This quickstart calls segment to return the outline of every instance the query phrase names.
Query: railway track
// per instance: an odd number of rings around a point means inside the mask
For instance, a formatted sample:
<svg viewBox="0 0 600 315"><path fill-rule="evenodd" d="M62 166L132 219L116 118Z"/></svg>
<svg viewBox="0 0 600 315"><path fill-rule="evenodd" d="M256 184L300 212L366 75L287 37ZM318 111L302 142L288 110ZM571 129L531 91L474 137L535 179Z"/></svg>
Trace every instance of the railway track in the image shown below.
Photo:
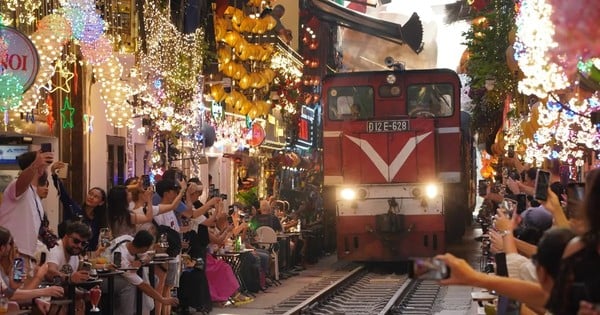
<svg viewBox="0 0 600 315"><path fill-rule="evenodd" d="M415 281L410 279L405 275L385 274L370 272L363 266L358 266L350 270L346 269L336 271L329 276L316 283L312 284L293 297L273 307L271 314L295 315L299 314L326 315L378 314L382 315L399 314L433 314L432 308L440 292L440 286L435 281Z"/></svg>

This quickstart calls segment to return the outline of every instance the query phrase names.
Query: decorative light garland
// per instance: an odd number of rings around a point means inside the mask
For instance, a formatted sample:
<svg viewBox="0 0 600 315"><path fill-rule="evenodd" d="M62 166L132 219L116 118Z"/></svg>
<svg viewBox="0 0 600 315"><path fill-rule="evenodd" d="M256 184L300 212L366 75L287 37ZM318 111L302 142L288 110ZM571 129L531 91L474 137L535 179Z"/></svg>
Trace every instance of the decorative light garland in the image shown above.
<svg viewBox="0 0 600 315"><path fill-rule="evenodd" d="M554 26L550 18L552 11L552 6L545 0L522 0L520 8L516 20L517 31L516 34L517 39L514 45L515 53L515 59L525 76L519 83L519 91L526 95L534 94L541 98L545 98L548 93L569 87L570 83L561 66L553 62L547 56L549 51L557 46L552 37L554 33Z"/></svg>

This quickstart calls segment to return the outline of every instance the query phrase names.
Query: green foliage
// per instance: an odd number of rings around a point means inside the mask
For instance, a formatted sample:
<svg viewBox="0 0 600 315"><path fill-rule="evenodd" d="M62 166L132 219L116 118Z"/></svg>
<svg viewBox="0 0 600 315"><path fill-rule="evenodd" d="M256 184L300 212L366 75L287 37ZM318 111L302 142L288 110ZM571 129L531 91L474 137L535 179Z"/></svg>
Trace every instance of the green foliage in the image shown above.
<svg viewBox="0 0 600 315"><path fill-rule="evenodd" d="M236 195L236 200L246 206L251 206L259 203L258 199L258 195L257 191L258 189L256 186L244 191L240 190Z"/></svg>
<svg viewBox="0 0 600 315"><path fill-rule="evenodd" d="M517 78L508 67L506 59L506 51L509 46L508 34L514 28L515 10L515 4L513 0L491 0L487 11L478 16L485 17L485 22L479 23L473 23L469 31L464 34L469 53L469 58L466 64L467 73L471 78L471 88L475 95L471 96L475 105L473 112L473 129L484 138L491 133L495 133L502 116L505 98L517 96ZM495 85L492 91L485 91L485 80L495 80Z"/></svg>

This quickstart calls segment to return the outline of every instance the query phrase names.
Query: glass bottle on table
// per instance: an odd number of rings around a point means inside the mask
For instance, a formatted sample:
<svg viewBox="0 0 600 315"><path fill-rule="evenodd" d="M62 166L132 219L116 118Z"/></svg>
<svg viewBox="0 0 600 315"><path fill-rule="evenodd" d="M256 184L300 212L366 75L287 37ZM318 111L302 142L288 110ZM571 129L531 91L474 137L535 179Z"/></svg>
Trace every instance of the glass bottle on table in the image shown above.
<svg viewBox="0 0 600 315"><path fill-rule="evenodd" d="M8 312L8 308L9 300L4 294L3 292L1 293L0 294L0 313L6 313Z"/></svg>

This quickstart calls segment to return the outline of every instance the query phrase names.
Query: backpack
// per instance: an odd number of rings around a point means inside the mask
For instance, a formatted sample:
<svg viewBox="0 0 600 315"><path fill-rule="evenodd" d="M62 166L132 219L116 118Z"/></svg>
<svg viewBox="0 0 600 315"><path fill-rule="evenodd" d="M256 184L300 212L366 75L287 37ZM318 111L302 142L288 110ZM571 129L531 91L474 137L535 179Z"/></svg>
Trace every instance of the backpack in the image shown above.
<svg viewBox="0 0 600 315"><path fill-rule="evenodd" d="M171 257L175 257L181 253L182 247L182 243L180 233L168 226L164 225L159 225L153 220L154 225L156 226L158 238L164 233L167 237L168 247L165 252Z"/></svg>

